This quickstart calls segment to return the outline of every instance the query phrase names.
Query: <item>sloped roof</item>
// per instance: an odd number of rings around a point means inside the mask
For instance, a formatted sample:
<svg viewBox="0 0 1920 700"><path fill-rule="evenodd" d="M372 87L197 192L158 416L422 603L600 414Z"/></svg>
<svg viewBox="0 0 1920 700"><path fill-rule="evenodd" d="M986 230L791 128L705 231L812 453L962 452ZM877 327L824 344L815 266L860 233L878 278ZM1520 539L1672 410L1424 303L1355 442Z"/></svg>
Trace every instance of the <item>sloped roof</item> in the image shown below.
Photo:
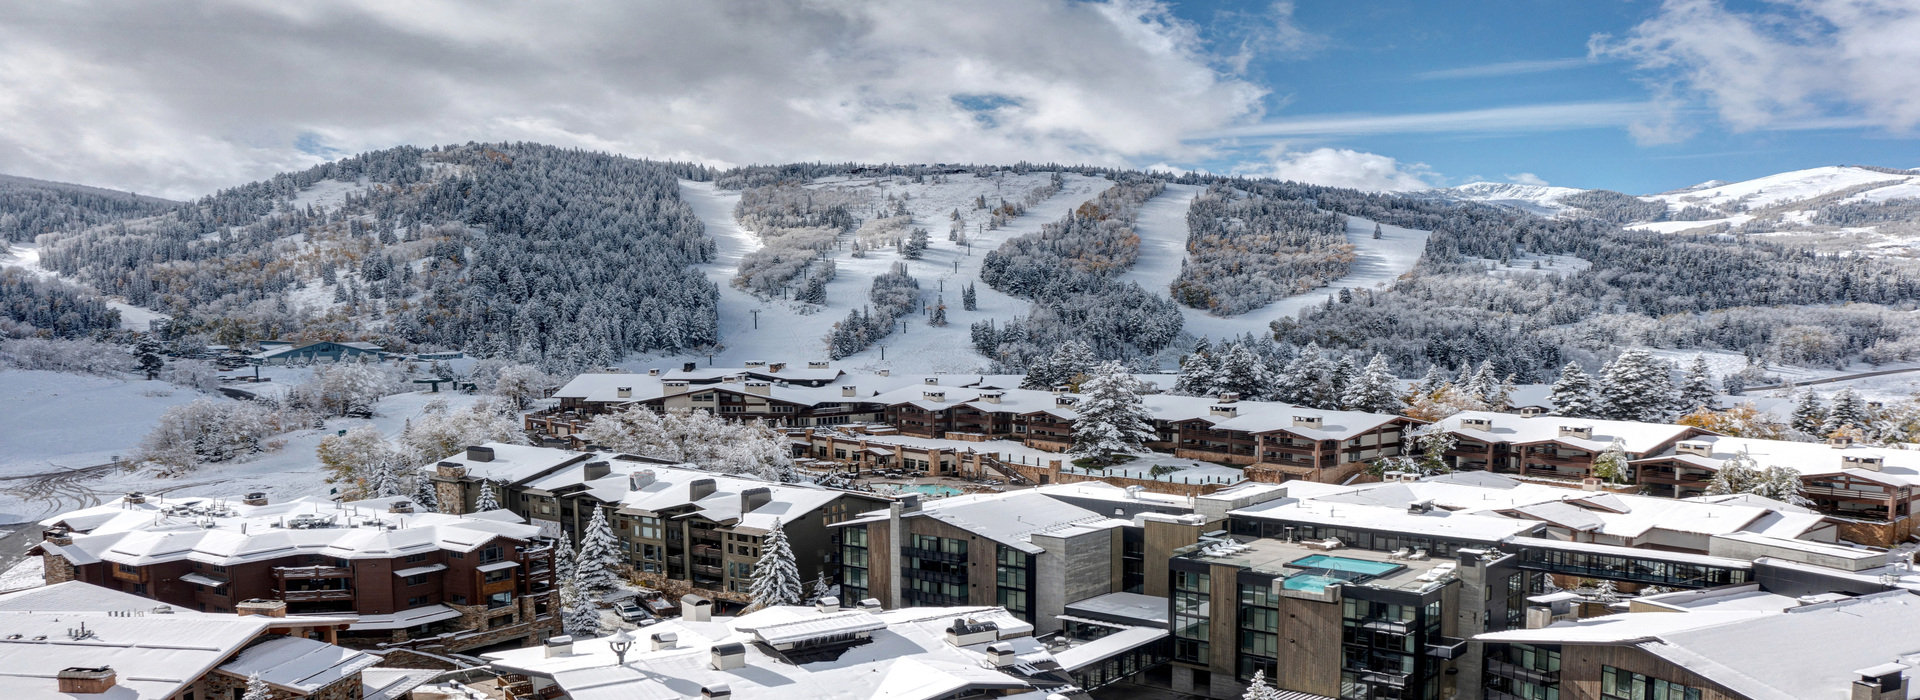
<svg viewBox="0 0 1920 700"><path fill-rule="evenodd" d="M220 671L242 678L257 676L272 686L305 694L313 692L377 664L380 657L309 639L297 637L280 637L261 642L247 648L231 660L219 667Z"/></svg>
<svg viewBox="0 0 1920 700"><path fill-rule="evenodd" d="M1633 454L1643 454L1694 429L1689 426L1548 416L1524 417L1512 414L1468 410L1440 420L1435 424L1450 432L1484 442L1517 444L1556 443L1593 452L1604 451L1617 439L1623 443L1623 450ZM1591 427L1592 439L1561 435L1561 427ZM1471 419L1491 421L1491 430L1463 428L1463 421Z"/></svg>
<svg viewBox="0 0 1920 700"><path fill-rule="evenodd" d="M261 634L271 624L266 617L155 615L124 617L98 613L57 612L53 613L0 612L0 686L5 688L11 700L72 700L72 695L57 692L56 671L73 666L111 666L117 673L116 689L103 700L162 700L173 696ZM76 640L68 633L84 624L91 636Z"/></svg>

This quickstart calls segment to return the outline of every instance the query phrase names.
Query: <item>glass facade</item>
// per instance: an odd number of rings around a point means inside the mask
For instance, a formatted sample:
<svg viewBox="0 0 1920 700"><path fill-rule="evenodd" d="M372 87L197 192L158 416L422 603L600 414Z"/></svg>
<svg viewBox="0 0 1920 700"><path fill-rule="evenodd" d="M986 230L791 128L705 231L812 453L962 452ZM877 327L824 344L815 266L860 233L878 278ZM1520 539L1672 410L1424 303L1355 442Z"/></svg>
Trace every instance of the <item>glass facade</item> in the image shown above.
<svg viewBox="0 0 1920 700"><path fill-rule="evenodd" d="M1178 661L1204 666L1209 663L1209 637L1211 578L1206 572L1173 571L1173 618L1172 619L1174 642L1173 658Z"/></svg>
<svg viewBox="0 0 1920 700"><path fill-rule="evenodd" d="M841 596L843 604L854 605L870 597L868 535L865 525L841 528Z"/></svg>
<svg viewBox="0 0 1920 700"><path fill-rule="evenodd" d="M1602 666L1601 699L1606 700L1701 700L1701 690L1609 666Z"/></svg>
<svg viewBox="0 0 1920 700"><path fill-rule="evenodd" d="M904 604L909 607L928 606L956 606L969 604L967 573L968 565L968 543L964 540L916 534L911 536L909 547L902 548L902 595Z"/></svg>
<svg viewBox="0 0 1920 700"><path fill-rule="evenodd" d="M1711 566L1704 564L1671 561L1657 558L1569 551L1521 545L1519 568L1576 576L1598 578L1675 587L1696 588L1748 583L1751 573L1749 569Z"/></svg>
<svg viewBox="0 0 1920 700"><path fill-rule="evenodd" d="M1491 700L1559 700L1560 654L1557 648L1518 644L1503 645L1489 644L1486 649L1484 682L1485 696Z"/></svg>
<svg viewBox="0 0 1920 700"><path fill-rule="evenodd" d="M1279 651L1279 597L1275 594L1271 583L1239 583L1238 588L1238 656L1236 674L1241 681L1249 680L1256 672L1264 671L1267 678L1276 676Z"/></svg>
<svg viewBox="0 0 1920 700"><path fill-rule="evenodd" d="M1033 587L1031 583L1031 556L1023 551L1003 545L996 545L996 591L998 604L1029 623L1033 622Z"/></svg>

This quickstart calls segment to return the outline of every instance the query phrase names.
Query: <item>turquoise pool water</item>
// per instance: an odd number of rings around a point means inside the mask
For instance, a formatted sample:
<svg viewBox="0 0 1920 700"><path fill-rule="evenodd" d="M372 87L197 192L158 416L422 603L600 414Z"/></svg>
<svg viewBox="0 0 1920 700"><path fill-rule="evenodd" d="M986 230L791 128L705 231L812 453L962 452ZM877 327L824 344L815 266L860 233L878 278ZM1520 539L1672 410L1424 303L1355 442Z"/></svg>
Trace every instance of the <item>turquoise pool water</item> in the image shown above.
<svg viewBox="0 0 1920 700"><path fill-rule="evenodd" d="M1299 574L1285 578L1282 584L1284 589L1318 593L1324 592L1327 587L1344 583L1345 579L1335 576L1316 574Z"/></svg>
<svg viewBox="0 0 1920 700"><path fill-rule="evenodd" d="M1347 558L1321 554L1315 554L1290 562L1289 567L1308 569L1324 569L1376 577L1385 575L1404 567L1399 564Z"/></svg>
<svg viewBox="0 0 1920 700"><path fill-rule="evenodd" d="M902 493L916 493L932 497L945 497L961 495L963 491L954 487L932 484L901 484L896 486Z"/></svg>

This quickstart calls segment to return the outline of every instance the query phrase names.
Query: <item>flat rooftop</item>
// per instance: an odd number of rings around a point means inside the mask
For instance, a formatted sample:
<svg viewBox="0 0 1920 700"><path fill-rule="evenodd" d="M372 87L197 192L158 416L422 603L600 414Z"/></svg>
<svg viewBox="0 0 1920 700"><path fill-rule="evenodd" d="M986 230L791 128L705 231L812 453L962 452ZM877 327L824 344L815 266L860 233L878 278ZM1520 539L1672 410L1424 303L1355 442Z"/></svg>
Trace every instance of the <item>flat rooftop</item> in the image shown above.
<svg viewBox="0 0 1920 700"><path fill-rule="evenodd" d="M1180 558L1212 565L1227 565L1288 578L1285 588L1316 592L1334 583L1415 592L1450 580L1459 563L1450 556L1422 560L1393 559L1389 553L1343 547L1329 550L1274 538L1263 538L1231 545L1200 545Z"/></svg>

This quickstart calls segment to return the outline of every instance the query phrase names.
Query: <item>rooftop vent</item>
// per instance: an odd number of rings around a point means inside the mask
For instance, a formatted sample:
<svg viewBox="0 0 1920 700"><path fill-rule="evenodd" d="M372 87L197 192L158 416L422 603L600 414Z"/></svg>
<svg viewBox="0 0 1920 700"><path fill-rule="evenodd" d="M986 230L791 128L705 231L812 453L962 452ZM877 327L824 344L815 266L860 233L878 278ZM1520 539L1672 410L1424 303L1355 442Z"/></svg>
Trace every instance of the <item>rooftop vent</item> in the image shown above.
<svg viewBox="0 0 1920 700"><path fill-rule="evenodd" d="M698 501L716 492L717 488L715 480L711 478L701 478L689 482L689 499L692 501Z"/></svg>
<svg viewBox="0 0 1920 700"><path fill-rule="evenodd" d="M882 610L882 606L879 600L875 598L868 598L860 601L859 608L870 612Z"/></svg>
<svg viewBox="0 0 1920 700"><path fill-rule="evenodd" d="M466 460L474 462L487 463L493 461L495 457L495 453L493 449L489 447L479 446L470 446L466 448Z"/></svg>
<svg viewBox="0 0 1920 700"><path fill-rule="evenodd" d="M1463 418L1461 421L1461 428L1466 429L1484 431L1491 431L1493 427L1492 419L1482 418Z"/></svg>
<svg viewBox="0 0 1920 700"><path fill-rule="evenodd" d="M1842 458L1844 466L1848 468L1856 468L1874 471L1881 471L1884 465L1884 456L1864 456L1844 455Z"/></svg>
<svg viewBox="0 0 1920 700"><path fill-rule="evenodd" d="M98 667L69 667L58 672L57 679L58 692L65 694L98 694L111 692L117 682L117 675L109 665Z"/></svg>
<svg viewBox="0 0 1920 700"><path fill-rule="evenodd" d="M744 367L748 369L765 369L769 364L765 361L748 361L744 363Z"/></svg>
<svg viewBox="0 0 1920 700"><path fill-rule="evenodd" d="M1237 416L1238 407L1234 405L1226 405L1216 404L1209 407L1210 415L1217 417L1232 418Z"/></svg>
<svg viewBox="0 0 1920 700"><path fill-rule="evenodd" d="M1018 662L1017 653L1011 644L1003 642L998 642L987 646L987 653L997 669L1009 667Z"/></svg>
<svg viewBox="0 0 1920 700"><path fill-rule="evenodd" d="M682 621L691 622L710 622L712 602L704 597L691 594L682 595L681 604Z"/></svg>
<svg viewBox="0 0 1920 700"><path fill-rule="evenodd" d="M545 658L551 658L568 655L572 653L573 638L567 634L549 638L545 642Z"/></svg>
<svg viewBox="0 0 1920 700"><path fill-rule="evenodd" d="M1706 457L1712 457L1712 443L1692 441L1677 442L1675 448L1677 453Z"/></svg>
<svg viewBox="0 0 1920 700"><path fill-rule="evenodd" d="M414 505L411 501L403 500L397 500L390 503L388 509L388 513L405 514L409 514L414 512Z"/></svg>
<svg viewBox="0 0 1920 700"><path fill-rule="evenodd" d="M661 372L660 368L649 368L648 372L648 376L652 377L656 377L660 376Z"/></svg>
<svg viewBox="0 0 1920 700"><path fill-rule="evenodd" d="M1298 427L1316 429L1320 429L1323 425L1323 418L1316 416L1292 416L1292 423L1293 427Z"/></svg>
<svg viewBox="0 0 1920 700"><path fill-rule="evenodd" d="M611 467L610 462L604 461L595 461L586 463L583 467L583 480L590 481L599 479L610 475L611 471Z"/></svg>
<svg viewBox="0 0 1920 700"><path fill-rule="evenodd" d="M959 618L952 621L946 632L946 640L951 646L962 647L978 644L998 641L998 626L990 621L978 621L967 618Z"/></svg>
<svg viewBox="0 0 1920 700"><path fill-rule="evenodd" d="M939 378L936 376L923 377L923 385L939 385Z"/></svg>
<svg viewBox="0 0 1920 700"><path fill-rule="evenodd" d="M770 503L772 499L771 489L767 487L755 487L740 491L740 511L743 515L754 511Z"/></svg>
<svg viewBox="0 0 1920 700"><path fill-rule="evenodd" d="M825 596L816 601L816 608L818 612L825 614L836 613L840 611L840 603L838 598L833 596Z"/></svg>
<svg viewBox="0 0 1920 700"><path fill-rule="evenodd" d="M145 504L146 498L141 492L129 492L123 497L123 502L127 504Z"/></svg>
<svg viewBox="0 0 1920 700"><path fill-rule="evenodd" d="M693 362L685 362L682 366L682 372L692 372L696 370L697 364Z"/></svg>
<svg viewBox="0 0 1920 700"><path fill-rule="evenodd" d="M743 668L746 664L746 649L743 643L727 643L713 646L711 650L711 662L714 670L723 671Z"/></svg>
<svg viewBox="0 0 1920 700"><path fill-rule="evenodd" d="M1561 425L1558 429L1558 436L1589 440L1593 438L1593 428L1589 426Z"/></svg>
<svg viewBox="0 0 1920 700"><path fill-rule="evenodd" d="M809 369L830 369L830 362L824 361L811 361L807 364Z"/></svg>
<svg viewBox="0 0 1920 700"><path fill-rule="evenodd" d="M242 501L243 505L252 506L267 506L269 501L266 492L248 492L244 497Z"/></svg>
<svg viewBox="0 0 1920 700"><path fill-rule="evenodd" d="M890 369L879 369L874 371L877 376L886 377L890 376Z"/></svg>
<svg viewBox="0 0 1920 700"><path fill-rule="evenodd" d="M629 473L629 491L639 491L652 484L657 481L657 475L653 470L647 469L640 469Z"/></svg>
<svg viewBox="0 0 1920 700"><path fill-rule="evenodd" d="M1236 392L1221 392L1218 397L1218 402L1224 404L1236 403L1242 396Z"/></svg>
<svg viewBox="0 0 1920 700"><path fill-rule="evenodd" d="M702 697L706 700L716 700L722 698L731 698L732 692L728 684L722 683L716 683L711 685L702 687L701 691ZM737 644L730 646L741 646ZM744 660L741 665L744 666Z"/></svg>
<svg viewBox="0 0 1920 700"><path fill-rule="evenodd" d="M632 387L616 387L616 394L617 398L632 398Z"/></svg>
<svg viewBox="0 0 1920 700"><path fill-rule="evenodd" d="M670 632L659 632L651 635L651 651L659 651L674 648L677 643L677 633Z"/></svg>

